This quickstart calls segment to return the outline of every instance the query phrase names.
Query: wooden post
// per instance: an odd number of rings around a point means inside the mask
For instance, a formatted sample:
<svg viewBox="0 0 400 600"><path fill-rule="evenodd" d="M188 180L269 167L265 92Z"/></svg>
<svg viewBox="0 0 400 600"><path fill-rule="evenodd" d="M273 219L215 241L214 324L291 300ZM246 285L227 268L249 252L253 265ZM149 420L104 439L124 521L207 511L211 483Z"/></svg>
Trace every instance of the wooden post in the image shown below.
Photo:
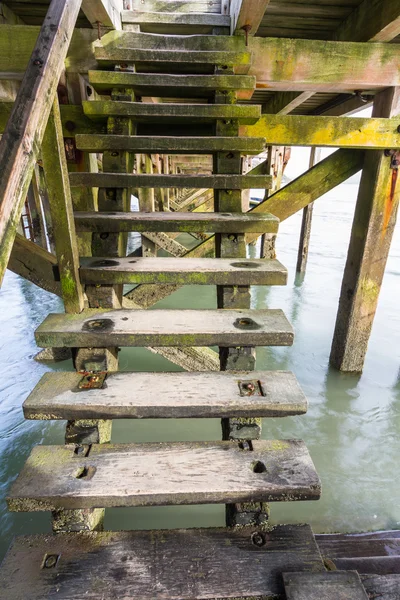
<svg viewBox="0 0 400 600"><path fill-rule="evenodd" d="M303 209L302 223L301 228L299 244L297 264L296 271L299 273L304 273L306 269L311 230L313 207L313 203L311 203ZM313 146L310 151L309 168L312 168L320 159L321 152L319 148Z"/></svg>
<svg viewBox="0 0 400 600"><path fill-rule="evenodd" d="M0 284L3 278L11 252L16 231L40 147L60 76L82 0L52 0L23 79L10 117L0 143L0 171L1 175L0 186Z"/></svg>
<svg viewBox="0 0 400 600"><path fill-rule="evenodd" d="M290 157L290 148L279 146L269 146L267 160L265 165L266 173L273 175L273 184L272 188L265 191L264 201L271 195L280 189L284 170ZM274 259L276 256L275 248L276 238L276 234L263 234L261 238L260 251L260 258Z"/></svg>
<svg viewBox="0 0 400 600"><path fill-rule="evenodd" d="M150 188L141 188L138 190L139 202L139 210L145 212L154 212L155 208L155 196L154 189ZM142 173L153 174L153 166L151 156L147 154L143 154L141 155L137 155L137 167L138 173ZM157 251L156 248L156 244L144 235L142 235L142 256L155 256Z"/></svg>
<svg viewBox="0 0 400 600"><path fill-rule="evenodd" d="M396 153L388 157L384 151L371 151L366 152L354 218L346 265L342 285L338 311L330 358L331 365L343 371L358 372L362 371L369 338L378 301L379 294L396 220L400 191L400 185L398 181L398 159ZM400 87L386 89L375 96L372 116L389 118L400 113Z"/></svg>
<svg viewBox="0 0 400 600"><path fill-rule="evenodd" d="M42 146L43 164L50 204L55 242L61 282L62 294L66 312L79 313L84 309L84 299L79 277L79 258L76 237L71 195L69 184L60 112L58 101L56 98L49 118Z"/></svg>

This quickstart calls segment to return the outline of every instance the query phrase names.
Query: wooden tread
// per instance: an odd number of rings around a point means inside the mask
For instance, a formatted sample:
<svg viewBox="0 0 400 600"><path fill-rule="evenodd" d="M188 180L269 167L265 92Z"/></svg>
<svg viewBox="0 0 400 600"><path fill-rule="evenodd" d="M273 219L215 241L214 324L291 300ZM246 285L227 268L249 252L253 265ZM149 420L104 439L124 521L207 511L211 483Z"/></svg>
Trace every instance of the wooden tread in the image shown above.
<svg viewBox="0 0 400 600"><path fill-rule="evenodd" d="M109 93L115 88L131 88L136 93L141 96L168 97L212 97L217 90L235 91L238 99L251 99L256 83L256 77L244 75L194 75L188 74L182 75L120 72L116 71L89 71L89 81L96 91L102 94Z"/></svg>
<svg viewBox="0 0 400 600"><path fill-rule="evenodd" d="M90 309L78 314L67 314L57 313L49 314L35 332L36 343L41 347L104 347L127 346L139 347L156 346L219 346L223 347L238 346L261 346L272 345L287 346L293 343L293 331L282 310L278 309L252 310L179 310L167 309L146 311L131 309L122 309L106 311L98 309Z"/></svg>
<svg viewBox="0 0 400 600"><path fill-rule="evenodd" d="M46 372L22 406L26 419L68 419L176 418L277 417L304 414L307 410L307 401L293 373L282 371L253 371L249 372L173 372L169 373L115 372L108 373L100 388L88 388L88 376L74 372Z"/></svg>
<svg viewBox="0 0 400 600"><path fill-rule="evenodd" d="M171 212L120 212L116 213L96 212L75 212L74 215L77 231L116 232L125 231L152 232L225 233L246 233L253 232L260 233L264 232L274 233L278 231L279 221L277 217L268 213L229 213Z"/></svg>
<svg viewBox="0 0 400 600"><path fill-rule="evenodd" d="M248 155L257 154L265 150L265 138L222 137L194 136L189 137L177 136L139 136L100 134L78 134L75 139L77 148L84 151L96 153L106 151L126 151L140 153L197 154L210 154L218 152L240 152Z"/></svg>
<svg viewBox="0 0 400 600"><path fill-rule="evenodd" d="M241 444L230 442L188 442L129 444L94 444L87 446L80 452L75 444L56 446L38 446L34 447L22 470L12 485L7 498L9 509L17 512L68 509L173 505L310 500L318 500L321 492L319 478L304 442L300 440L252 440L252 451L241 448Z"/></svg>
<svg viewBox="0 0 400 600"><path fill-rule="evenodd" d="M283 598L282 570L300 570L321 571L324 569L309 525L285 525L276 527L265 533L255 528L170 530L166 531L88 532L76 534L39 535L16 537L0 569L0 588L7 600L69 600L73 599L104 600L126 599L159 600L171 599L202 600L213 598L246 596L265 598Z"/></svg>
<svg viewBox="0 0 400 600"><path fill-rule="evenodd" d="M230 27L231 20L229 15L204 13L188 13L162 12L151 12L141 11L123 10L121 13L121 19L123 24L157 25L157 24L186 25L216 27Z"/></svg>
<svg viewBox="0 0 400 600"><path fill-rule="evenodd" d="M198 123L210 123L218 119L233 119L245 124L255 124L261 116L261 107L257 105L238 105L194 104L164 103L154 103L119 101L100 101L84 101L82 104L85 115L92 120L104 120L111 116L132 117L136 122L157 123L184 123L188 121Z"/></svg>
<svg viewBox="0 0 400 600"><path fill-rule="evenodd" d="M150 283L190 285L287 285L287 270L276 260L241 260L213 258L175 258L143 257L109 258L88 257L81 258L80 277L82 282L88 284Z"/></svg>
<svg viewBox="0 0 400 600"><path fill-rule="evenodd" d="M111 48L132 49L136 48L149 50L174 51L214 51L247 52L248 50L245 44L245 36L195 35L175 35L161 36L154 34L140 32L120 31L110 31L106 35L102 36L100 44L106 48Z"/></svg>
<svg viewBox="0 0 400 600"><path fill-rule="evenodd" d="M368 597L359 575L356 571L332 571L324 573L297 572L283 573L283 578L287 600L368 600Z"/></svg>
<svg viewBox="0 0 400 600"><path fill-rule="evenodd" d="M69 174L70 184L73 187L135 188L183 188L192 189L196 188L205 189L269 189L272 184L272 176L267 175L169 175L107 173L75 172Z"/></svg>

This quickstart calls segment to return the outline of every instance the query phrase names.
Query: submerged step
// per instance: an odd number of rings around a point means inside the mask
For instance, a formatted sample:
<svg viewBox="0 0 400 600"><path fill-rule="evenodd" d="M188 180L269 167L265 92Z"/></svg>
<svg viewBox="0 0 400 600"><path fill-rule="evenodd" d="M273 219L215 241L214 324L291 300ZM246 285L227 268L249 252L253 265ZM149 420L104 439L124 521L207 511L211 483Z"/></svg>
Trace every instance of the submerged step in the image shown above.
<svg viewBox="0 0 400 600"><path fill-rule="evenodd" d="M116 213L96 212L75 212L74 215L77 231L82 232L86 231L107 232L129 232L133 231L142 232L164 232L213 233L247 233L251 232L260 233L277 233L280 219L269 213L241 213L173 212L120 212Z"/></svg>
<svg viewBox="0 0 400 600"><path fill-rule="evenodd" d="M127 346L139 347L156 346L219 346L223 347L238 346L259 346L270 345L287 346L293 343L293 330L281 309L250 310L185 310L162 309L145 311L133 309L122 309L106 311L98 309L91 309L78 314L49 314L35 332L36 343L41 347L104 347Z"/></svg>
<svg viewBox="0 0 400 600"><path fill-rule="evenodd" d="M184 137L178 136L140 136L93 134L77 134L76 139L77 148L81 150L95 153L111 150L144 153L191 154L210 154L218 152L240 152L246 154L258 154L265 149L265 138L218 137L198 136Z"/></svg>
<svg viewBox="0 0 400 600"><path fill-rule="evenodd" d="M149 283L192 285L285 285L287 281L287 271L277 260L250 259L238 260L214 258L187 258L143 257L134 258L130 257L113 259L105 258L81 258L80 277L82 282L88 284L107 284L130 283L134 284Z"/></svg>
<svg viewBox="0 0 400 600"><path fill-rule="evenodd" d="M159 123L184 123L189 121L199 123L210 123L218 119L233 119L245 124L255 124L261 116L261 107L257 105L224 105L202 104L156 103L117 101L100 101L84 101L82 105L86 116L95 120L104 120L111 116L117 116L132 117L136 122Z"/></svg>
<svg viewBox="0 0 400 600"><path fill-rule="evenodd" d="M319 499L321 491L319 478L304 442L300 440L253 440L250 451L233 442L188 442L129 444L95 444L80 447L84 449L80 453L75 444L59 446L38 446L34 447L22 470L11 487L7 500L9 509L17 512L46 510L169 505L314 500Z"/></svg>
<svg viewBox="0 0 400 600"><path fill-rule="evenodd" d="M112 88L132 88L138 95L160 97L212 97L217 90L235 91L238 99L251 99L256 83L256 77L244 75L182 75L120 72L116 71L89 71L89 81L96 91L102 94L111 93Z"/></svg>
<svg viewBox="0 0 400 600"><path fill-rule="evenodd" d="M196 188L203 189L269 189L272 184L272 176L268 175L166 175L140 174L106 173L77 172L69 174L70 186L75 187L133 188L183 188L192 189Z"/></svg>
<svg viewBox="0 0 400 600"><path fill-rule="evenodd" d="M355 571L332 571L327 573L301 572L297 572L283 573L283 578L287 600L368 600L368 596L362 584L359 574Z"/></svg>
<svg viewBox="0 0 400 600"><path fill-rule="evenodd" d="M163 600L167 599L204 600L209 598L246 597L283 597L282 571L286 569L320 571L324 568L309 525L282 525L265 532L250 527L230 529L201 529L165 531L85 532L77 534L40 535L17 537L5 558L0 571L0 586L7 600L65 600L85 598L107 600L127 598L146 600Z"/></svg>
<svg viewBox="0 0 400 600"><path fill-rule="evenodd" d="M46 372L23 405L24 415L26 419L68 419L176 418L281 417L303 414L307 411L307 401L293 373L284 371L248 371L242 372L181 372L175 373L113 372L93 376L74 372ZM98 377L94 382L89 377Z"/></svg>

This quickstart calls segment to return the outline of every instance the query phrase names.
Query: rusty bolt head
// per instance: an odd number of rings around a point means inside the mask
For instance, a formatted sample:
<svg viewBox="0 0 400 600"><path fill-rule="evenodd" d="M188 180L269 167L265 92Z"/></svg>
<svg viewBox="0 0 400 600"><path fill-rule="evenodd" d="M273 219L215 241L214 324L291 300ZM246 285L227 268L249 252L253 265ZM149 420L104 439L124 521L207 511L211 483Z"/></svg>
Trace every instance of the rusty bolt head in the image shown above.
<svg viewBox="0 0 400 600"><path fill-rule="evenodd" d="M59 556L57 555L50 555L46 557L43 567L46 568L54 568L57 564Z"/></svg>
<svg viewBox="0 0 400 600"><path fill-rule="evenodd" d="M252 543L257 546L260 547L262 547L266 542L265 535L261 532L254 532L252 536Z"/></svg>
<svg viewBox="0 0 400 600"><path fill-rule="evenodd" d="M43 66L43 61L39 59L35 59L33 62L34 65L37 66Z"/></svg>
<svg viewBox="0 0 400 600"><path fill-rule="evenodd" d="M252 392L253 390L254 392L255 388L254 384L250 382L251 383L248 383L243 385L244 389L245 389Z"/></svg>

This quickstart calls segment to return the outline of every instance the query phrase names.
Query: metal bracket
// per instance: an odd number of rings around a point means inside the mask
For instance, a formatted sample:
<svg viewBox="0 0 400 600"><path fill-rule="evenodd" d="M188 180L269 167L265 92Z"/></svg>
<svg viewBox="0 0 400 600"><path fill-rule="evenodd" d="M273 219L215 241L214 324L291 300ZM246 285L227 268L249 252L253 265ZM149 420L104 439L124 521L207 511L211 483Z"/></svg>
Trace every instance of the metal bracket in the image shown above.
<svg viewBox="0 0 400 600"><path fill-rule="evenodd" d="M108 373L106 372L84 372L82 379L78 382L78 389L102 389L104 386L106 377Z"/></svg>
<svg viewBox="0 0 400 600"><path fill-rule="evenodd" d="M260 381L256 380L244 380L238 382L240 394L241 397L250 396L264 396L264 395Z"/></svg>

